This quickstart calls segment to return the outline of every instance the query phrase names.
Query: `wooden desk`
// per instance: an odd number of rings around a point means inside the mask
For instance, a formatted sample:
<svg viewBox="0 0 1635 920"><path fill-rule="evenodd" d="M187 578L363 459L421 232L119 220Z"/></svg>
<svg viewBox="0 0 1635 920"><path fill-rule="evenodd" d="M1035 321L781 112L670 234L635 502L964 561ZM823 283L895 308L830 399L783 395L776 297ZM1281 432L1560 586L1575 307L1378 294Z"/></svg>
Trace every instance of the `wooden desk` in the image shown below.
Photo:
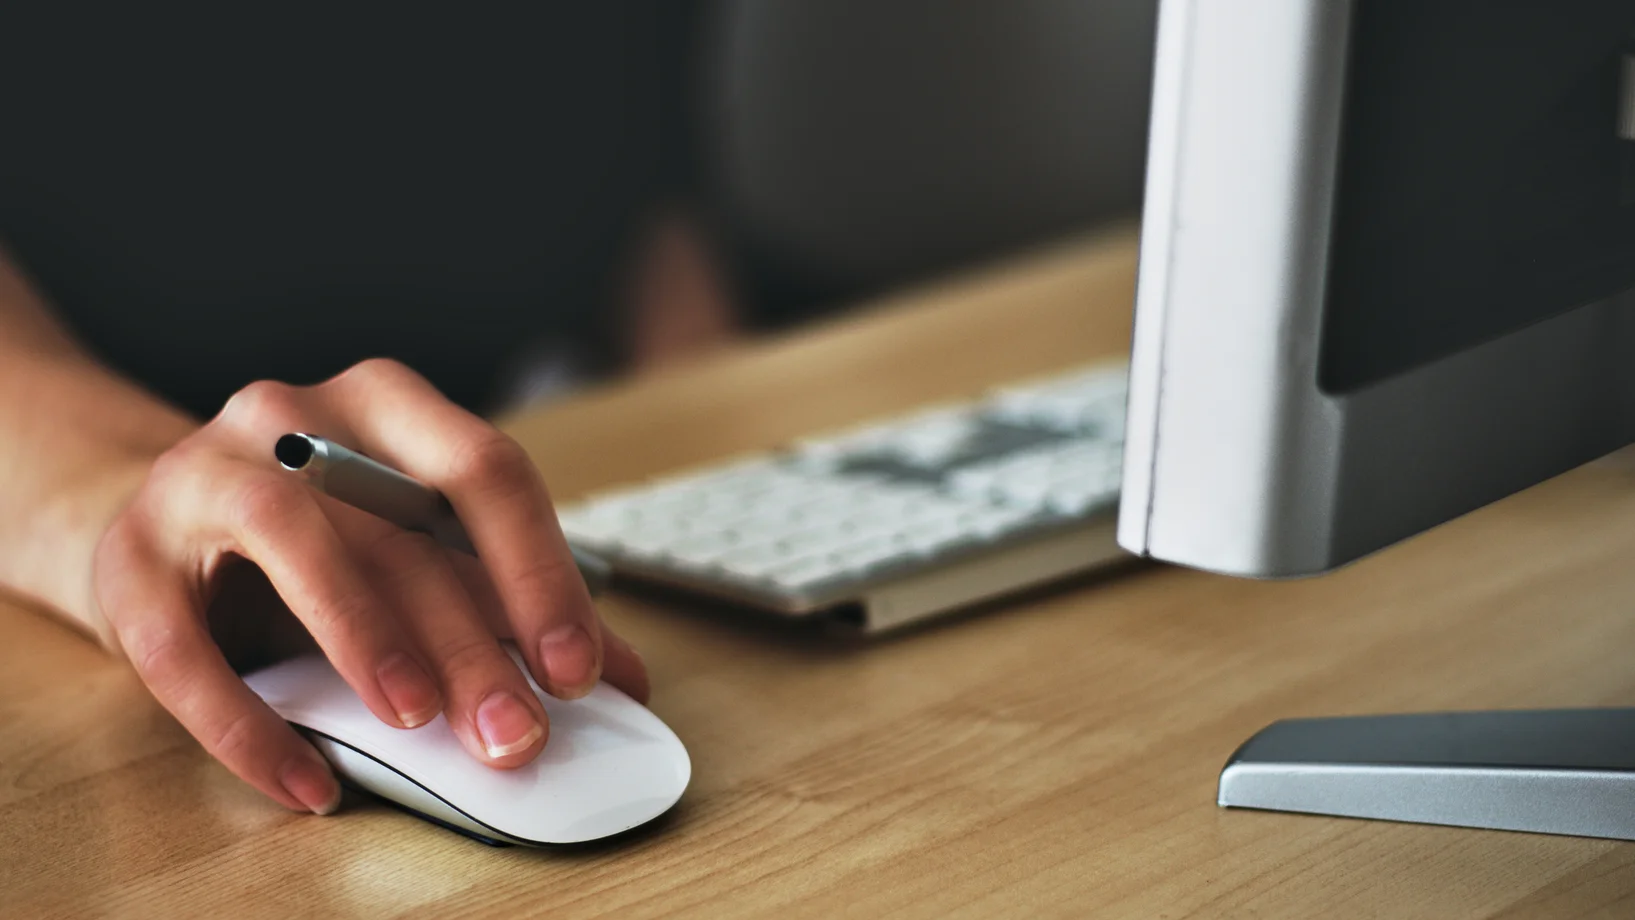
<svg viewBox="0 0 1635 920"><path fill-rule="evenodd" d="M696 779L673 817L653 832L612 846L569 851L491 850L374 805L326 819L294 816L263 800L205 757L125 671L61 628L23 609L0 606L0 916L266 916L831 916L1386 917L1624 917L1635 913L1635 847L1599 841L1222 810L1213 804L1217 768L1244 737L1277 717L1414 709L1614 704L1635 701L1635 475L1610 461L1574 473L1322 580L1264 585L1156 568L1098 584L1082 584L875 644L853 644L679 606L613 597L606 614L644 650L656 677L655 708L691 747ZM1134 246L1116 237L910 296L827 328L510 421L562 496L1116 352L1126 345Z"/></svg>

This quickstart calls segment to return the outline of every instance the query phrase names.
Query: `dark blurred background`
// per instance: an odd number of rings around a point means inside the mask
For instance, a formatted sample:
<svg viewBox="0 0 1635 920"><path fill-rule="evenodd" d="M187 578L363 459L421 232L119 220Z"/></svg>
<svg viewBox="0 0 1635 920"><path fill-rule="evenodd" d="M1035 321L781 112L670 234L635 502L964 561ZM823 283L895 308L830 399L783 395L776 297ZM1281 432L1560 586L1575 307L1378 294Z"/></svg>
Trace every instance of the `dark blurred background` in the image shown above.
<svg viewBox="0 0 1635 920"><path fill-rule="evenodd" d="M781 313L845 300L1139 210L1156 0L1025 0L939 3L926 0L794 2L738 1L712 6L700 40L699 140L711 195L737 252L747 252L748 291Z"/></svg>
<svg viewBox="0 0 1635 920"><path fill-rule="evenodd" d="M315 381L373 353L402 357L463 403L488 411L590 380L691 359L726 341L824 316L870 296L1138 213L1156 0L737 0L701 3L527 4L480 8L334 5L257 9L162 2L135 6L11 3L0 14L0 240L82 338L105 359L201 415L251 378Z"/></svg>

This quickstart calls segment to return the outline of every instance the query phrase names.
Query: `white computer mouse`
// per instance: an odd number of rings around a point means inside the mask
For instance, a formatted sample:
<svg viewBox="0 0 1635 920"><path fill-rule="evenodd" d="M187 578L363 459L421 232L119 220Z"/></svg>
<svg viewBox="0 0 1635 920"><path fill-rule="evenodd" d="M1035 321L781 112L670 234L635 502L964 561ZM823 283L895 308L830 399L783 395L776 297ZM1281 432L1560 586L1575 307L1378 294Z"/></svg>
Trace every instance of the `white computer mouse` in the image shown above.
<svg viewBox="0 0 1635 920"><path fill-rule="evenodd" d="M533 762L511 771L491 768L474 759L455 736L443 716L411 731L387 726L374 715L321 654L312 653L245 676L246 683L286 720L303 729L344 780L429 820L487 842L538 846L589 841L626 831L662 815L677 802L691 779L691 759L679 739L655 714L619 690L603 683L582 699L563 702L543 692L530 678L529 682L548 714L550 727L546 748ZM514 647L508 650L522 666Z"/></svg>

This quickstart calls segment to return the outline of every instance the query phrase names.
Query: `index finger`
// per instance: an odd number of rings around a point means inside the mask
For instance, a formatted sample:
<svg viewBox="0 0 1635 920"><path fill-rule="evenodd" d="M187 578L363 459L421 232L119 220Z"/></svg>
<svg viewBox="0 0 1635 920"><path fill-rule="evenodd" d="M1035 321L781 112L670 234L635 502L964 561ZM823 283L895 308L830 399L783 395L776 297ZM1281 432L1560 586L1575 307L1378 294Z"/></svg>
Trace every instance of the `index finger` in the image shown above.
<svg viewBox="0 0 1635 920"><path fill-rule="evenodd" d="M451 402L422 377L399 363L379 359L362 363L322 386L333 391L336 408L369 454L442 491L454 507L493 582L526 660L542 686L560 698L574 698L588 693L601 676L603 648L597 614L560 529L543 480L520 445L482 419Z"/></svg>
<svg viewBox="0 0 1635 920"><path fill-rule="evenodd" d="M154 696L211 754L247 783L290 808L328 815L340 804L340 789L326 761L234 673L204 626L200 601L181 579L131 541L113 537L99 551L99 562L108 572L99 580L98 596L135 670Z"/></svg>

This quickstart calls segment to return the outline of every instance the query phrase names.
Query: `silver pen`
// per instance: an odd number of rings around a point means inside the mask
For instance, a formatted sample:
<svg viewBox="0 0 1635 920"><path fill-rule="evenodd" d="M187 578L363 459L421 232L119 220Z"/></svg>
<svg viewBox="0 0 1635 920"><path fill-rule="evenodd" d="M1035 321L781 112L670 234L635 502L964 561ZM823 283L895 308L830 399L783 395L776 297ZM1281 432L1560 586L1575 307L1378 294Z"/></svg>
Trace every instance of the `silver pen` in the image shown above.
<svg viewBox="0 0 1635 920"><path fill-rule="evenodd" d="M273 453L283 469L302 474L313 486L333 498L409 530L425 533L444 546L473 556L477 553L447 498L438 491L386 465L325 438L303 433L291 433L278 438ZM612 571L606 561L570 545L575 562L591 594L597 594L605 587Z"/></svg>

